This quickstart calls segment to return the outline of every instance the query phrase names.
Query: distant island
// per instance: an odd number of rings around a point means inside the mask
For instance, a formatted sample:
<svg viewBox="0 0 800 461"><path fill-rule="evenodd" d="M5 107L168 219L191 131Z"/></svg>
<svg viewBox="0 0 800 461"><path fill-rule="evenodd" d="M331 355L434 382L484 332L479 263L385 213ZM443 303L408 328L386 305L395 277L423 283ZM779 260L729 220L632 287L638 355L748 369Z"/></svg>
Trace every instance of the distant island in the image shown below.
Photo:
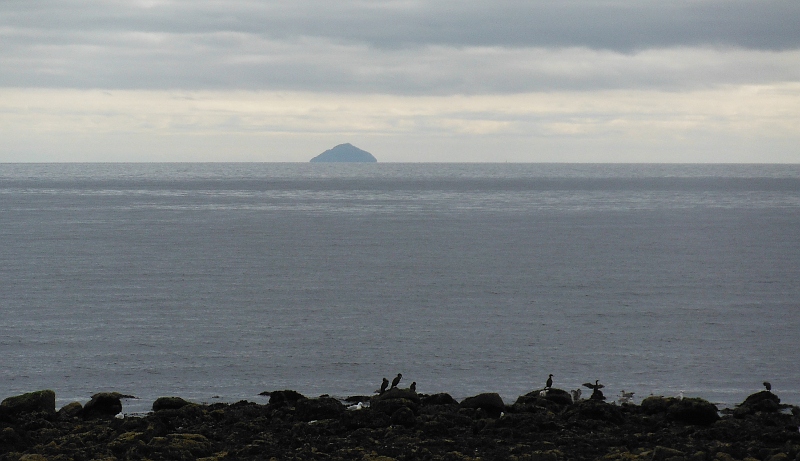
<svg viewBox="0 0 800 461"><path fill-rule="evenodd" d="M368 152L358 148L349 143L345 143L336 146L326 151L311 159L310 162L377 162L377 159L373 155Z"/></svg>

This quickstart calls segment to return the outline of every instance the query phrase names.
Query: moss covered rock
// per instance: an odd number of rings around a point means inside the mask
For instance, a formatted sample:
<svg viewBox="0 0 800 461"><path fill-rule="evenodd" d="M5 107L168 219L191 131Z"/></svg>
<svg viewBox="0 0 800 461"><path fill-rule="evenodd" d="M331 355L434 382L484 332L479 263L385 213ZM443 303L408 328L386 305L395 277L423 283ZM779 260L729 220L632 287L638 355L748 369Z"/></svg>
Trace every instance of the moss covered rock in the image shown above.
<svg viewBox="0 0 800 461"><path fill-rule="evenodd" d="M72 402L59 409L58 414L62 419L68 419L80 416L82 412L83 408L80 402Z"/></svg>
<svg viewBox="0 0 800 461"><path fill-rule="evenodd" d="M51 390L41 390L7 398L0 402L0 411L14 415L25 413L41 412L48 413L55 413L55 392Z"/></svg>
<svg viewBox="0 0 800 461"><path fill-rule="evenodd" d="M191 403L179 397L160 397L153 402L152 409L153 411L170 410L174 410L179 409Z"/></svg>

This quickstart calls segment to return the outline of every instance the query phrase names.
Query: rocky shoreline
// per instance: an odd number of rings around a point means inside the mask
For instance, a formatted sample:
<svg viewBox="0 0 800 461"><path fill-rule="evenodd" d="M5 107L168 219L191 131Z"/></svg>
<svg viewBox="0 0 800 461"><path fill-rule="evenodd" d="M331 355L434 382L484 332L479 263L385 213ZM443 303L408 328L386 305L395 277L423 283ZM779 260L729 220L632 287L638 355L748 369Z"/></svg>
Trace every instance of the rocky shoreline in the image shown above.
<svg viewBox="0 0 800 461"><path fill-rule="evenodd" d="M568 392L557 389L536 390L507 405L498 394L485 393L456 402L449 394L420 395L413 390L393 388L373 396L356 396L343 401L326 396L308 398L292 390L270 392L268 405L243 401L236 403L195 404L178 397L162 397L153 402L153 411L140 416L122 415L122 394L98 393L85 406L75 401L56 411L54 391L45 390L7 398L0 403L0 461L81 460L345 460L383 461L400 460L521 460L540 461L577 460L720 460L800 461L800 407L781 404L779 397L768 390L753 394L734 409L720 411L712 404L700 398L648 397L639 405L608 403L599 398L574 401Z"/></svg>

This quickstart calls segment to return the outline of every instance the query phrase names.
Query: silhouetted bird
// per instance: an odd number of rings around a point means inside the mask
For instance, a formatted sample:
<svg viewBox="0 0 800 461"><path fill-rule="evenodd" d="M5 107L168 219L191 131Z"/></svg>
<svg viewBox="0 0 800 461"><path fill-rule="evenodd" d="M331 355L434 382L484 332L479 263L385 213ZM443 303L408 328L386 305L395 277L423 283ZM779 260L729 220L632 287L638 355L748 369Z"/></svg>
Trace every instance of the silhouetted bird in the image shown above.
<svg viewBox="0 0 800 461"><path fill-rule="evenodd" d="M416 382L412 382L409 389L413 392L416 392Z"/></svg>
<svg viewBox="0 0 800 461"><path fill-rule="evenodd" d="M389 383L388 379L384 377L380 388L379 393L382 394L385 392L387 387L388 387Z"/></svg>
<svg viewBox="0 0 800 461"><path fill-rule="evenodd" d="M547 379L545 389L549 389L552 387L553 381L552 379L553 375L551 374L549 374L549 378Z"/></svg>
<svg viewBox="0 0 800 461"><path fill-rule="evenodd" d="M763 384L765 387L767 391L771 391L771 383L765 381Z"/></svg>
<svg viewBox="0 0 800 461"><path fill-rule="evenodd" d="M401 379L403 374L399 373L398 374L393 380L391 384L391 388L396 388Z"/></svg>
<svg viewBox="0 0 800 461"><path fill-rule="evenodd" d="M604 387L604 385L600 384L599 385L599 380L596 380L595 384L588 383L584 383L583 386L594 390L598 390Z"/></svg>
<svg viewBox="0 0 800 461"><path fill-rule="evenodd" d="M588 388L593 389L593 393L590 397L591 400L605 400L603 393L599 389L605 387L601 384L599 384L599 380L596 380L595 384L585 383L582 385Z"/></svg>

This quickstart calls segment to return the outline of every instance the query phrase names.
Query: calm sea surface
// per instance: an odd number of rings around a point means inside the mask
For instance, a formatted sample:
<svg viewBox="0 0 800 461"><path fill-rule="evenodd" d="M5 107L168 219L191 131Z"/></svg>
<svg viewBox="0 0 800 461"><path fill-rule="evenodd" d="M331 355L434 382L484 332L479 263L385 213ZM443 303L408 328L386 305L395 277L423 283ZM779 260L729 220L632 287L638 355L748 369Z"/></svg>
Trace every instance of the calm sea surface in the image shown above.
<svg viewBox="0 0 800 461"><path fill-rule="evenodd" d="M202 402L247 400L267 402L258 392L289 388L311 396L369 394L386 378L402 372L405 387L415 380L420 393L450 392L457 399L483 392L499 392L507 402L542 385L554 373L555 386L568 390L599 378L610 401L623 389L635 392L637 401L652 394L700 396L726 407L738 403L768 380L784 402L800 405L800 165L302 164L0 164L0 398L43 388L55 389L59 406L103 390L140 396L123 404L126 412L146 411L157 396L176 395Z"/></svg>

